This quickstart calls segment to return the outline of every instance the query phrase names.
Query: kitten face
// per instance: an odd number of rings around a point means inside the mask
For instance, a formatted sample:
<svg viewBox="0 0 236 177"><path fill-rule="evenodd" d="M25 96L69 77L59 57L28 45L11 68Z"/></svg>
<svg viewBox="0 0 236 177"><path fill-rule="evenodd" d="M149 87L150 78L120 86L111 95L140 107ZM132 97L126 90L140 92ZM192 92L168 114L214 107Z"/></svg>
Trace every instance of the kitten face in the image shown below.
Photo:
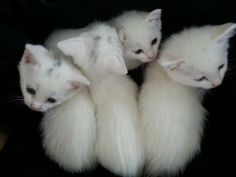
<svg viewBox="0 0 236 177"><path fill-rule="evenodd" d="M182 84L200 88L207 89L213 88L219 86L222 82L226 71L228 66L227 52L228 46L228 40L234 33L236 25L231 23L226 23L228 24L213 26L209 26L198 28L192 28L184 31L169 38L165 43L158 62L163 66L169 76L174 80Z"/></svg>
<svg viewBox="0 0 236 177"><path fill-rule="evenodd" d="M85 71L92 71L97 77L102 75L106 76L110 74L126 74L127 70L124 62L122 50L122 45L120 40L118 34L115 29L107 25L101 24L96 25L90 32L82 33L79 37L61 41L58 44L59 49L61 49L65 54L73 57L75 63L82 67Z"/></svg>
<svg viewBox="0 0 236 177"><path fill-rule="evenodd" d="M120 37L123 42L124 48L124 58L128 59L137 60L144 63L153 61L156 57L161 38L161 21L160 19L161 15L161 11L162 10L158 9L153 11L147 15L145 15L145 17L140 14L131 14L130 20L132 21L130 26L127 25L121 30L119 32Z"/></svg>
<svg viewBox="0 0 236 177"><path fill-rule="evenodd" d="M21 90L24 97L24 101L26 105L30 108L35 111L39 111L43 112L49 109L58 105L74 96L81 87L89 84L86 78L74 67L69 63L62 60L56 59L52 57L46 49L41 46L35 46L27 44L21 61L19 66L20 74L20 78Z"/></svg>

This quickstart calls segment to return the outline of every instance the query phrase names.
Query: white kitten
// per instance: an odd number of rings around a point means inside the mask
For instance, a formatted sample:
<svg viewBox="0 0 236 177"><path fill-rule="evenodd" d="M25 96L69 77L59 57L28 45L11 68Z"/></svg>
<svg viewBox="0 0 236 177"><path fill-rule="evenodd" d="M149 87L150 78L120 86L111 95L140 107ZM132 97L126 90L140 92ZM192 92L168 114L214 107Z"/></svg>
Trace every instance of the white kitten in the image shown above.
<svg viewBox="0 0 236 177"><path fill-rule="evenodd" d="M83 86L89 85L89 81L85 78L76 66L64 59L64 56L55 55L47 50L43 46L35 45L31 45L27 44L19 67L20 71L21 87L26 103L31 109L44 112L50 108L50 109L42 120L42 135L44 148L47 154L63 168L71 172L88 169L94 166L96 158L94 149L95 145L96 128L95 125L95 109L88 91L89 90Z"/></svg>
<svg viewBox="0 0 236 177"><path fill-rule="evenodd" d="M34 45L26 44L24 53L19 65L20 80L21 90L23 94L25 104L33 110L43 112L62 103L63 102L73 97L81 87L89 85L89 82L76 67L67 61L66 60L62 60L59 56L55 56L49 51L42 46L38 45Z"/></svg>
<svg viewBox="0 0 236 177"><path fill-rule="evenodd" d="M147 166L147 172L152 175L158 175L164 173L175 174L184 169L187 163L193 158L196 153L200 151L201 137L203 130L205 111L201 104L200 88L210 88L220 84L224 76L227 65L227 58L228 38L232 36L232 33L235 28L235 24L223 24L225 25L203 27L199 28L193 28L174 35L165 42L161 51L159 62L164 66L164 70L156 61L148 66L145 80L140 95L140 115L144 131L145 151ZM204 73L205 78L200 74ZM218 79L216 84L214 79ZM195 79L200 81L194 81Z"/></svg>
<svg viewBox="0 0 236 177"><path fill-rule="evenodd" d="M104 24L98 24L90 31L83 34L77 38L69 39L58 43L58 47L67 55L71 55L74 59L74 62L80 66L91 82L90 88L92 97L96 107L97 125L97 134L96 149L98 160L102 165L116 174L124 176L136 176L142 168L144 157L143 146L142 146L140 130L138 122L138 113L136 96L136 85L126 76L127 70L124 63L122 55L122 47L116 30Z"/></svg>
<svg viewBox="0 0 236 177"><path fill-rule="evenodd" d="M91 97L88 90L84 88L77 93L74 97L57 107L49 110L46 114L42 120L41 126L42 130L42 143L44 148L47 155L61 166L61 167L70 172L80 172L94 167L96 163L95 143L96 137L96 123L94 103L92 102Z"/></svg>
<svg viewBox="0 0 236 177"><path fill-rule="evenodd" d="M124 54L123 54L127 68L129 69L133 69L137 67L142 63L150 62L155 59L158 52L158 48L161 40L161 9L156 9L149 13L145 12L137 11L128 11L111 20L111 24L119 31L119 34L124 46Z"/></svg>
<svg viewBox="0 0 236 177"><path fill-rule="evenodd" d="M164 43L164 47L160 56L159 62L164 68L170 77L174 80L182 84L200 88L207 89L215 87L221 84L225 73L227 69L227 57L228 39L235 33L236 24L226 23L226 24L214 26L206 26L199 28L196 27L184 30L178 34L174 35Z"/></svg>

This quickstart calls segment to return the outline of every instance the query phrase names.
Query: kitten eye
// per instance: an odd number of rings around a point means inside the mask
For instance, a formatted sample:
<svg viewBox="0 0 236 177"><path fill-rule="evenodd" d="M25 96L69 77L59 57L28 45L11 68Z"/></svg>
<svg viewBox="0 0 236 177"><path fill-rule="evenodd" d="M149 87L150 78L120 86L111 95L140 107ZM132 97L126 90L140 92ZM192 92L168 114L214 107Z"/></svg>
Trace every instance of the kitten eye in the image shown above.
<svg viewBox="0 0 236 177"><path fill-rule="evenodd" d="M49 98L48 97L47 102L51 103L55 103L57 101L53 98Z"/></svg>
<svg viewBox="0 0 236 177"><path fill-rule="evenodd" d="M155 38L151 41L151 45L155 45L157 42L157 38Z"/></svg>
<svg viewBox="0 0 236 177"><path fill-rule="evenodd" d="M218 70L220 70L226 65L222 64L218 67Z"/></svg>
<svg viewBox="0 0 236 177"><path fill-rule="evenodd" d="M36 91L34 89L27 86L27 88L26 89L29 94L34 95L36 94Z"/></svg>
<svg viewBox="0 0 236 177"><path fill-rule="evenodd" d="M137 54L139 54L143 52L143 50L141 49L139 49L134 52Z"/></svg>
<svg viewBox="0 0 236 177"><path fill-rule="evenodd" d="M206 76L204 76L198 79L196 79L194 80L201 82L199 81L207 80Z"/></svg>

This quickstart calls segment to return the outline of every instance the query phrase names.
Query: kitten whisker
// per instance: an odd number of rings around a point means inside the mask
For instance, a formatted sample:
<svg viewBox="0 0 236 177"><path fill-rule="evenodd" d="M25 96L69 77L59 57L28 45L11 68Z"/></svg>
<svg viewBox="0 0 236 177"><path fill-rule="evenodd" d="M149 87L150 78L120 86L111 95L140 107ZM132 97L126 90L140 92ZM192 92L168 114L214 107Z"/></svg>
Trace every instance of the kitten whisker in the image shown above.
<svg viewBox="0 0 236 177"><path fill-rule="evenodd" d="M24 105L24 98L21 96L15 95L11 95L10 97L9 95L8 103L10 104L14 103L12 104L23 105Z"/></svg>

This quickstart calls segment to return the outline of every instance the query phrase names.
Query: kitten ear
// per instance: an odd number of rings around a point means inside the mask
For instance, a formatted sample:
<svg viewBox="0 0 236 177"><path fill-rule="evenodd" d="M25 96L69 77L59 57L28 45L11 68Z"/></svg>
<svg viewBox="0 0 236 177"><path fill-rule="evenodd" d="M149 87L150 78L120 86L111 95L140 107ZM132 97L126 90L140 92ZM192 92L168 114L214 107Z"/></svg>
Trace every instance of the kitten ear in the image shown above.
<svg viewBox="0 0 236 177"><path fill-rule="evenodd" d="M180 60L176 60L170 61L172 60L162 61L167 59L161 59L163 60L157 62L166 70L172 71L177 69L181 66L180 65L184 63L184 60L178 59Z"/></svg>
<svg viewBox="0 0 236 177"><path fill-rule="evenodd" d="M22 57L22 61L26 64L31 64L33 65L40 64L40 60L41 56L47 52L47 48L46 50L43 46L37 45L26 44L25 47L25 49Z"/></svg>
<svg viewBox="0 0 236 177"><path fill-rule="evenodd" d="M146 21L149 23L156 24L160 21L161 15L161 11L163 10L159 9L154 9L156 10L151 11L147 16L145 20Z"/></svg>
<svg viewBox="0 0 236 177"><path fill-rule="evenodd" d="M104 66L108 71L109 72L113 73L114 74L123 75L127 74L128 71L127 70L124 60L122 56L117 56L113 54L107 54L106 56L106 54L102 57L104 57L104 62L105 60L104 65L106 66Z"/></svg>
<svg viewBox="0 0 236 177"><path fill-rule="evenodd" d="M111 61L115 61L111 63L111 68L110 68L113 73L118 74L124 75L128 73L127 68L126 66L123 58L114 56L112 60L111 58Z"/></svg>
<svg viewBox="0 0 236 177"><path fill-rule="evenodd" d="M236 24L232 23L225 23L227 24L219 25L219 26L217 30L217 35L216 33L217 37L216 36L215 41L220 43L221 42L227 41L227 40L235 34Z"/></svg>
<svg viewBox="0 0 236 177"><path fill-rule="evenodd" d="M77 90L81 88L82 87L90 85L90 83L87 79L87 78L82 75L78 75L76 79L70 80L69 83L73 90Z"/></svg>
<svg viewBox="0 0 236 177"><path fill-rule="evenodd" d="M73 59L78 59L82 57L84 57L86 50L85 44L85 40L83 38L77 37L79 38L73 38L61 41L57 43L57 47L66 55L73 57ZM77 62L75 61L74 61L75 63Z"/></svg>
<svg viewBox="0 0 236 177"><path fill-rule="evenodd" d="M122 30L118 30L120 31L118 32L120 40L124 43L126 40L126 33L121 29Z"/></svg>

